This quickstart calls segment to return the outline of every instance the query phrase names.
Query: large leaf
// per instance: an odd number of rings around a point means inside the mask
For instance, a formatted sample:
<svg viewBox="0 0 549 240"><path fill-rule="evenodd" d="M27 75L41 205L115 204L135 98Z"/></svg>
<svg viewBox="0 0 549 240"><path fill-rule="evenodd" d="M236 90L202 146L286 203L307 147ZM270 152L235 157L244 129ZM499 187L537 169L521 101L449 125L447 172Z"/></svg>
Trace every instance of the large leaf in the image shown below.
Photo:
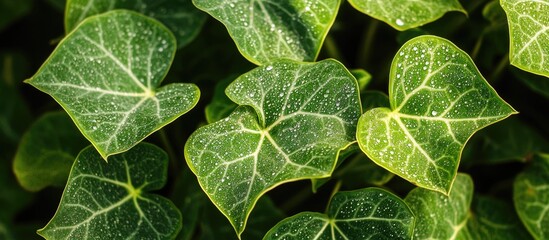
<svg viewBox="0 0 549 240"><path fill-rule="evenodd" d="M117 10L88 18L64 39L36 74L27 82L44 92L50 94L69 114L85 137L90 140L104 158L127 150L155 131L161 128L189 110L197 103L199 96L199 89L193 84L174 83L158 88L169 68L175 52L175 40L169 30L156 21L139 14L124 10Z"/></svg>
<svg viewBox="0 0 549 240"><path fill-rule="evenodd" d="M164 24L173 32L177 40L178 47L183 47L193 40L200 30L206 19L207 15L200 11L194 7L191 0L142 0L138 1L118 0L67 0L65 19L65 28L68 33L87 17L103 13L115 9L126 9L136 11L158 20Z"/></svg>
<svg viewBox="0 0 549 240"><path fill-rule="evenodd" d="M376 188L368 188L364 189L346 192L339 192L335 194L331 200L326 214L310 212L304 212L288 218L280 222L269 231L264 238L265 240L276 239L296 239L296 240L307 239L410 239L414 225L414 216L406 204L398 197L384 190Z"/></svg>
<svg viewBox="0 0 549 240"><path fill-rule="evenodd" d="M327 33L334 21L340 4L340 0L325 0L319 1L297 0L259 0L255 1L241 0L193 0L194 4L200 9L208 13L225 25L241 53L250 61L258 65L263 64L282 58L303 61L315 61Z"/></svg>
<svg viewBox="0 0 549 240"><path fill-rule="evenodd" d="M501 5L506 13L509 25L510 43L510 50L509 57L512 65L529 72L549 77L549 14L549 0L501 0Z"/></svg>
<svg viewBox="0 0 549 240"><path fill-rule="evenodd" d="M473 195L473 183L470 177L465 174L458 174L454 185L449 196L436 192L421 188L417 188L411 191L405 199L405 201L412 210L416 217L416 223L414 233L414 239L438 239L442 240L449 239L529 239L528 234L520 224L516 214L503 202L493 199L485 197L479 197L472 201Z"/></svg>
<svg viewBox="0 0 549 240"><path fill-rule="evenodd" d="M316 63L302 63L286 60L257 68L243 75L233 82L226 90L227 96L240 105L251 105L238 107L229 117L199 129L191 135L185 146L185 154L188 165L197 176L200 184L212 201L231 222L238 234L243 231L249 214L259 197L270 189L285 182L302 179L327 177L333 171L339 152L354 140L355 125L361 111L360 107L357 82L344 66L334 60L327 60Z"/></svg>
<svg viewBox="0 0 549 240"><path fill-rule="evenodd" d="M466 13L460 4L458 0L349 0L350 4L358 10L372 17L385 22L394 28L401 31L420 26L434 21L443 16L446 12L455 11Z"/></svg>
<svg viewBox="0 0 549 240"><path fill-rule="evenodd" d="M47 239L132 239L137 237L143 239L165 239L174 238L181 227L181 215L172 202L158 195L146 192L161 189L167 181L168 155L157 147L151 144L141 143L129 151L112 157L109 163L102 161L100 155L91 147L84 149L78 156L73 166L58 209L54 216L46 226L37 232Z"/></svg>
<svg viewBox="0 0 549 240"><path fill-rule="evenodd" d="M32 191L37 191L49 186L64 186L76 156L88 143L73 124L69 116L64 112L54 112L46 114L40 118L27 130L20 143L15 156L13 164L14 172L20 184L26 189Z"/></svg>
<svg viewBox="0 0 549 240"><path fill-rule="evenodd" d="M391 67L389 88L391 108L375 108L363 114L358 123L357 139L361 148L374 162L418 186L438 191L447 194L450 190L457 171L462 150L466 142L474 132L488 125L501 120L515 113L514 109L502 100L481 75L468 55L447 40L433 36L422 36L413 39L404 44L395 57Z"/></svg>
<svg viewBox="0 0 549 240"><path fill-rule="evenodd" d="M514 183L513 194L515 207L520 218L531 234L537 239L549 239L549 211L549 155L544 154L535 157L531 166L530 166L517 176Z"/></svg>

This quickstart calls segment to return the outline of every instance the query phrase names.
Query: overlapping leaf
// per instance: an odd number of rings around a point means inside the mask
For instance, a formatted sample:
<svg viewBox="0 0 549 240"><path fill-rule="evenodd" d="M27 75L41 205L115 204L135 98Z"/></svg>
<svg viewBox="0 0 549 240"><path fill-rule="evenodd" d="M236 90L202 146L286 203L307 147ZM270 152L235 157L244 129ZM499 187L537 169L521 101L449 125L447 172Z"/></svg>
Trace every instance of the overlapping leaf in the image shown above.
<svg viewBox="0 0 549 240"><path fill-rule="evenodd" d="M154 145L141 143L129 151L112 157L108 163L101 160L101 156L91 147L84 149L77 158L71 172L56 214L44 228L37 232L47 239L132 239L136 238L145 239L173 239L181 227L181 215L172 202L158 195L147 193L149 191L158 190L166 184L168 159L167 154Z"/></svg>
<svg viewBox="0 0 549 240"><path fill-rule="evenodd" d="M376 0L352 0L348 1L358 10L372 17L385 22L394 28L401 31L420 26L432 22L441 17L447 12L452 11L457 11L466 13L460 4L458 0Z"/></svg>
<svg viewBox="0 0 549 240"><path fill-rule="evenodd" d="M362 150L377 164L419 186L445 193L449 192L456 174L462 149L469 138L475 131L507 117L515 112L512 107L503 101L481 75L467 54L445 39L432 36L422 36L410 40L399 50L392 63L389 88L391 108L375 108L365 113L358 122L357 139Z"/></svg>
<svg viewBox="0 0 549 240"><path fill-rule="evenodd" d="M156 19L166 25L173 33L177 40L178 48L187 45L198 34L204 23L207 15L200 11L194 7L191 0L142 0L138 1L116 0L67 0L65 19L65 28L67 32L71 31L81 22L88 17L116 9L126 9L135 11Z"/></svg>
<svg viewBox="0 0 549 240"><path fill-rule="evenodd" d="M89 144L76 128L68 115L64 112L52 112L46 114L37 120L28 130L23 137L20 143L14 158L13 167L14 172L20 184L26 189L32 191L37 191L49 186L64 186L76 156L81 150Z"/></svg>
<svg viewBox="0 0 549 240"><path fill-rule="evenodd" d="M174 83L158 88L169 68L175 52L175 40L169 30L153 19L125 10L116 10L89 18L63 40L37 73L27 82L40 90L49 94L67 111L80 130L92 143L104 158L110 155L125 151L133 146L149 135L188 111L197 103L199 96L199 89L193 84Z"/></svg>
<svg viewBox="0 0 549 240"><path fill-rule="evenodd" d="M501 0L501 5L506 12L509 25L510 43L510 50L509 57L512 64L523 70L548 77L549 77L549 14L549 0Z"/></svg>
<svg viewBox="0 0 549 240"><path fill-rule="evenodd" d="M239 235L243 231L248 215L259 197L268 190L282 183L302 179L327 177L333 171L339 152L353 141L356 122L361 112L357 82L344 66L333 60L326 60L316 63L302 63L285 60L276 62L271 65L259 67L243 75L233 82L226 90L227 96L240 105L250 105L237 108L229 117L201 128L191 135L185 146L185 154L188 165L197 176L200 184L213 202L228 218Z"/></svg>
<svg viewBox="0 0 549 240"><path fill-rule="evenodd" d="M537 239L545 239L549 238L549 209L549 155L543 154L535 157L531 166L530 166L517 176L514 183L513 195L515 207L520 218L531 234Z"/></svg>
<svg viewBox="0 0 549 240"><path fill-rule="evenodd" d="M254 1L244 0L193 0L194 4L200 9L208 13L223 23L226 27L241 53L250 61L258 65L267 63L280 58L302 61L315 61L327 33L334 21L339 8L340 0L323 0L319 1L301 0L258 0Z"/></svg>
<svg viewBox="0 0 549 240"><path fill-rule="evenodd" d="M414 216L406 204L398 197L384 190L376 188L367 188L364 189L346 192L338 192L331 200L326 214L310 212L304 212L288 218L280 222L269 231L264 238L265 240L278 239L296 239L296 240L307 239L410 239L414 225Z"/></svg>

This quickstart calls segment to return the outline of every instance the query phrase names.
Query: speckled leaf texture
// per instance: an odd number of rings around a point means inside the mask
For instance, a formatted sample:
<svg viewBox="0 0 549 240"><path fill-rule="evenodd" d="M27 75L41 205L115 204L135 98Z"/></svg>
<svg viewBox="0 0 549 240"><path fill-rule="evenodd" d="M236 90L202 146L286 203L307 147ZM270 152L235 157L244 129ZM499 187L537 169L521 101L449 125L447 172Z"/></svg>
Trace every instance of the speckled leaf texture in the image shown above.
<svg viewBox="0 0 549 240"><path fill-rule="evenodd" d="M506 12L509 25L510 41L510 51L509 56L511 64L526 71L544 76L549 77L549 0L501 0L501 5Z"/></svg>
<svg viewBox="0 0 549 240"><path fill-rule="evenodd" d="M280 58L302 61L314 61L330 28L335 20L341 0L254 0L193 0L194 5L209 14L224 24L242 55L252 62L258 65L265 64Z"/></svg>
<svg viewBox="0 0 549 240"><path fill-rule="evenodd" d="M38 89L52 96L69 114L85 137L93 144L105 159L110 155L126 151L149 135L188 111L197 103L200 92L194 84L175 83L159 87L170 66L175 53L175 39L168 29L155 20L136 13L124 10L115 10L107 13L88 18L64 39L34 76L26 81Z"/></svg>
<svg viewBox="0 0 549 240"><path fill-rule="evenodd" d="M420 36L405 43L395 56L391 67L389 89L391 108L375 108L367 112L360 118L357 129L357 138L360 148L377 164L419 186L447 194L450 190L455 177L464 145L474 132L484 127L516 113L513 108L503 101L481 75L468 55L447 40L433 36Z"/></svg>
<svg viewBox="0 0 549 240"><path fill-rule="evenodd" d="M269 231L264 238L264 240L272 240L276 239L285 240L322 239L411 239L414 226L414 217L408 206L398 197L384 190L376 188L367 188L365 189L336 193L331 200L326 214L315 213L311 212L304 212L288 218L280 222Z"/></svg>
<svg viewBox="0 0 549 240"><path fill-rule="evenodd" d="M167 154L157 147L146 143L141 143L129 151L112 157L108 163L102 161L102 157L91 146L83 150L78 156L72 169L58 209L54 216L46 226L37 232L46 239L174 239L181 226L181 214L172 202L158 195L146 192L161 189L166 184L168 159Z"/></svg>
<svg viewBox="0 0 549 240"><path fill-rule="evenodd" d="M185 146L185 157L192 171L197 175L199 183L212 201L229 220L239 236L244 229L248 215L260 196L270 189L285 182L313 178L329 177L335 166L339 152L353 142L356 129L356 122L361 113L357 81L340 62L333 60L326 60L315 63L305 63L283 60L259 67L241 76L227 87L226 92L230 99L240 105L249 105L237 108L229 117L198 129L190 137Z"/></svg>
<svg viewBox="0 0 549 240"><path fill-rule="evenodd" d="M460 4L458 0L349 0L349 3L358 10L372 17L385 22L396 29L402 31L421 26L434 21L441 17L446 13L450 11L466 12Z"/></svg>
<svg viewBox="0 0 549 240"><path fill-rule="evenodd" d="M116 9L123 9L132 10L156 19L160 21L168 27L176 37L179 49L192 41L199 32L206 19L207 15L198 9L193 5L191 0L67 0L65 13L65 28L67 32L71 31L81 22L88 17Z"/></svg>
<svg viewBox="0 0 549 240"><path fill-rule="evenodd" d="M513 194L515 207L520 218L526 227L535 239L549 239L549 155L545 154L533 157L533 163L515 178Z"/></svg>

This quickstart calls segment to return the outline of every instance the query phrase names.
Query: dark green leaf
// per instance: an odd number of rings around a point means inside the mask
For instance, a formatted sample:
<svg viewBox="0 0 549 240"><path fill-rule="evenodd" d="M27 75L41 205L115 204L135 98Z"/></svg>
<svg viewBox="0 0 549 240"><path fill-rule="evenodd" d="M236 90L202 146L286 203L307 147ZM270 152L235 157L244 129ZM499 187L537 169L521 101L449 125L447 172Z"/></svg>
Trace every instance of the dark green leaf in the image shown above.
<svg viewBox="0 0 549 240"><path fill-rule="evenodd" d="M236 77L231 76L223 80L216 84L214 91L213 97L211 101L205 108L205 113L206 119L208 123L212 123L220 120L229 116L232 111L234 111L238 105L233 102L229 99L225 93L225 90L228 86Z"/></svg>

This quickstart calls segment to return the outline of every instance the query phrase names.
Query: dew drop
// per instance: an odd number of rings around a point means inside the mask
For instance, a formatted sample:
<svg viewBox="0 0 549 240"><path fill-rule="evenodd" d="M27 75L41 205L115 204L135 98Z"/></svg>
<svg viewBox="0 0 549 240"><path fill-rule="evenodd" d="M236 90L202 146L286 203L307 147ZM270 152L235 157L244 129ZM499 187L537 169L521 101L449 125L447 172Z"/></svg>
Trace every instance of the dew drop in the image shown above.
<svg viewBox="0 0 549 240"><path fill-rule="evenodd" d="M439 113L437 111L433 111L430 113L434 116L435 116Z"/></svg>
<svg viewBox="0 0 549 240"><path fill-rule="evenodd" d="M403 26L404 24L403 20L399 19L396 19L396 24L399 26Z"/></svg>

